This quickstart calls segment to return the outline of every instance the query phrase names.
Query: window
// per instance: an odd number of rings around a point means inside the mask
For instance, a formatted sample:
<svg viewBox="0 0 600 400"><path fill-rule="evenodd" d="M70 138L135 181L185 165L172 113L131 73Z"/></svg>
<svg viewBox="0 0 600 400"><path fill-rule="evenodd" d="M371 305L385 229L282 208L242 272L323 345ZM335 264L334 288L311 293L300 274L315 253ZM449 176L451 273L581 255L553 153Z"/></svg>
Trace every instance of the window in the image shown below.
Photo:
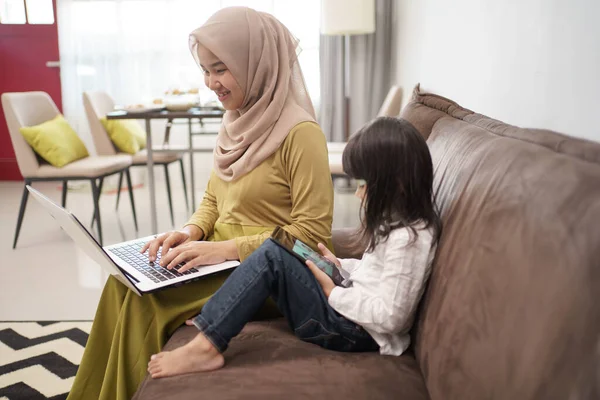
<svg viewBox="0 0 600 400"><path fill-rule="evenodd" d="M23 0L0 0L0 23L5 24L26 24L26 17L25 8Z"/></svg>
<svg viewBox="0 0 600 400"><path fill-rule="evenodd" d="M0 0L0 24L54 24L54 17L53 0L48 0L19 0Z"/></svg>
<svg viewBox="0 0 600 400"><path fill-rule="evenodd" d="M216 100L215 95L204 86L203 77L188 48L188 35L219 9L228 6L242 5L270 13L282 21L300 41L301 52L299 58L309 93L317 109L320 95L319 44L320 0L248 0L244 1L216 0L62 0L57 2L58 12L59 45L61 53L61 76L63 88L63 106L68 117L75 119L83 115L79 129L88 129L81 103L81 92L88 90L105 90L120 103L129 104L148 102L163 95L166 90L177 88L199 88L201 102Z"/></svg>
<svg viewBox="0 0 600 400"><path fill-rule="evenodd" d="M54 15L53 4L52 0L26 0L27 19L29 24L54 24Z"/></svg>

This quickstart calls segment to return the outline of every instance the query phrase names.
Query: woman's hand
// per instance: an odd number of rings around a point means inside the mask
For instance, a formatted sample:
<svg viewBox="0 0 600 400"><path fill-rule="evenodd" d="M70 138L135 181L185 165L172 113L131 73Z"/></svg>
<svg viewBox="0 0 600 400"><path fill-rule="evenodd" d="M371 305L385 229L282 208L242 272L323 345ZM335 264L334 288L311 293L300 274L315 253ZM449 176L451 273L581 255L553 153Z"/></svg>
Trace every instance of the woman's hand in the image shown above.
<svg viewBox="0 0 600 400"><path fill-rule="evenodd" d="M141 249L141 253L145 253L148 249L148 257L150 262L154 262L159 248L162 246L161 257L164 257L169 250L192 240L190 233L184 230L179 231L173 231L162 234L144 245L145 246Z"/></svg>
<svg viewBox="0 0 600 400"><path fill-rule="evenodd" d="M324 272L320 269L311 261L306 261L306 264L313 274L320 285L326 297L329 298L331 292L336 286L332 279ZM335 256L328 248L319 242L318 247L321 252L323 256L336 265L337 268L341 268L341 263Z"/></svg>
<svg viewBox="0 0 600 400"><path fill-rule="evenodd" d="M184 263L183 267L176 269L180 272L184 272L197 266L219 264L228 260L237 260L239 257L235 240L218 242L192 241L173 248L165 255L163 255L160 261L160 265L168 269L172 269L178 265Z"/></svg>
<svg viewBox="0 0 600 400"><path fill-rule="evenodd" d="M189 225L178 231L173 231L165 233L145 244L140 252L143 253L148 249L148 257L150 262L155 262L158 250L162 245L161 258L171 249L185 243L202 239L204 235L203 231L195 225Z"/></svg>

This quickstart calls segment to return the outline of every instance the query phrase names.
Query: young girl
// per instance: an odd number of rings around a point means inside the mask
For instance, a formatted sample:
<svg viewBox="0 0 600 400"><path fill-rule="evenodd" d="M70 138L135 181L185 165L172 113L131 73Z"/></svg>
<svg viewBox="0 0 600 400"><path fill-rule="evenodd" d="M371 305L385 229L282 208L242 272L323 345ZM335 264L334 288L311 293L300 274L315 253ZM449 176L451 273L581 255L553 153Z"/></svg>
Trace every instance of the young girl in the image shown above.
<svg viewBox="0 0 600 400"><path fill-rule="evenodd" d="M344 287L335 285L329 277L308 260L306 266L269 239L234 271L223 285L205 305L201 313L186 324L196 326L200 332L192 341L176 350L153 355L147 369L153 378L220 369L224 364L223 354L231 339L237 335L270 295L274 299L297 337L328 349L340 351L376 351L389 355L401 355L410 344L409 332L428 277L435 246L442 226L432 196L433 168L429 151L424 139L408 121L392 118L378 118L364 127L349 141L343 155L343 166L346 173L361 182L356 194L362 201L362 232L369 245L361 260L345 259L339 260L322 244L317 245L325 257L334 262L346 278Z"/></svg>

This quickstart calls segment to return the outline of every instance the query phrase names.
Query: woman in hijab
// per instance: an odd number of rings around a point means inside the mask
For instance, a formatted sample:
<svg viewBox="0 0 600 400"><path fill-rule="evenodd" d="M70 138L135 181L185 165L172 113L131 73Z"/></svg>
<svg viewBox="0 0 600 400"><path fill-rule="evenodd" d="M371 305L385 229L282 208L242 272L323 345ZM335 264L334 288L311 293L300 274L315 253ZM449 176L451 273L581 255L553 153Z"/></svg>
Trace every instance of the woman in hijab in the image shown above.
<svg viewBox="0 0 600 400"><path fill-rule="evenodd" d="M214 153L214 167L201 205L181 231L167 232L145 246L151 261L156 260L158 248L162 246L161 266L185 263L184 269L235 259L243 261L269 237L276 225L315 248L319 242L331 245L333 194L325 137L315 121L314 109L308 95L297 59L297 41L285 26L271 15L243 7L221 9L190 35L190 50L203 72L206 85L215 92L226 110ZM98 307L93 326L69 399L130 399L145 376L150 356L158 352L175 330L198 311L227 278L229 272L221 272L186 285L139 297L112 277L107 281Z"/></svg>

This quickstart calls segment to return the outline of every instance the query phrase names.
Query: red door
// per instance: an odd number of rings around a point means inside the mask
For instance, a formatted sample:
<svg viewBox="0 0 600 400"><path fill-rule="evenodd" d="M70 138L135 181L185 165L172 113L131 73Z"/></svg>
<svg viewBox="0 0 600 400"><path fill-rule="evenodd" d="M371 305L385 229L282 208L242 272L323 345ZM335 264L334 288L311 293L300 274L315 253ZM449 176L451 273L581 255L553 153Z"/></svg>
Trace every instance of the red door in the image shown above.
<svg viewBox="0 0 600 400"><path fill-rule="evenodd" d="M47 92L51 97L62 112L61 85L60 81L58 35L56 19L56 0L0 0L0 93L8 92L41 91ZM0 180L22 180L19 170L2 109L0 106Z"/></svg>

